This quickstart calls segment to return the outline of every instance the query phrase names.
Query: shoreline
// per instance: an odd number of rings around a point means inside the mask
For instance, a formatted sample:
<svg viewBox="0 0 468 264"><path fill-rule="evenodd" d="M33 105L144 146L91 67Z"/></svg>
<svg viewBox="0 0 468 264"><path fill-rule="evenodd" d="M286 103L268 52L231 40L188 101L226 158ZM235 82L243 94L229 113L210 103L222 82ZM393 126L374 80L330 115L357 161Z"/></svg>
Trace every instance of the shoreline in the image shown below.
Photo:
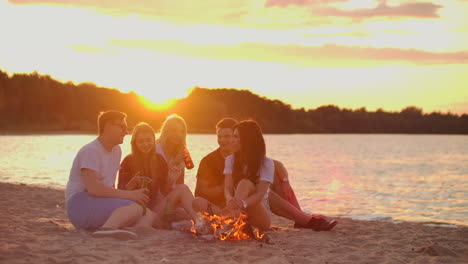
<svg viewBox="0 0 468 264"><path fill-rule="evenodd" d="M468 228L468 224L457 224L448 222L440 221L412 221L396 219L390 216L386 216L374 217L370 214L368 219L362 216L340 215L342 216L329 216L338 219L349 219L355 221L373 221L393 223L408 223L433 226L438 226L446 228L455 228L464 227ZM0 181L0 185L6 184L9 185L17 185L35 188L45 189L63 192L66 190L61 187L48 186L40 184L29 184L18 182L4 182ZM290 220L284 219L288 221Z"/></svg>
<svg viewBox="0 0 468 264"><path fill-rule="evenodd" d="M147 263L151 262L174 263L218 263L222 261L229 263L418 263L462 263L468 259L468 227L449 228L408 222L396 223L384 221L369 221L340 218L338 225L331 232L315 232L311 230L292 228L293 222L276 216L272 216L272 230L267 232L274 244L267 244L251 240L230 242L218 241L207 241L190 234L169 230L153 230L142 232L137 240L121 241L109 238L102 239L92 238L85 232L78 231L69 223L64 210L64 189L47 188L0 182L0 205L3 212L0 216L0 262L11 263L49 262L56 263L82 262L101 263Z"/></svg>

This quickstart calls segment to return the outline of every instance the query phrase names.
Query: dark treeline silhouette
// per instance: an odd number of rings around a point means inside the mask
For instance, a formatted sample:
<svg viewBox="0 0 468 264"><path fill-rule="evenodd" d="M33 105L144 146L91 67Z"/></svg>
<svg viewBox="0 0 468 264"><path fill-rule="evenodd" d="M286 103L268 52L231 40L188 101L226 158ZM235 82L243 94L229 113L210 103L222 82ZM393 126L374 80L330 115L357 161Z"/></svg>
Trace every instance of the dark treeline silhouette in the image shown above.
<svg viewBox="0 0 468 264"><path fill-rule="evenodd" d="M150 123L153 127L158 128L166 116L172 113L177 113L186 119L190 132L213 132L214 126L219 119L229 116L239 119L253 118L259 122L266 133L429 133L452 134L468 134L468 114L459 115L438 112L424 113L422 109L414 106L407 107L399 112L388 112L381 109L372 112L365 109L342 109L333 105L322 106L315 109L292 109L291 106L279 100L272 100L255 94L247 90L225 89L208 89L195 87L187 97L178 100L168 109L156 111L146 107L135 92L122 93L116 89L102 88L92 83L83 83L76 85L70 82L63 83L53 79L48 75L41 75L36 72L29 74L14 74L10 77L6 72L0 71L0 132L48 132L53 131L96 132L96 117L98 112L113 109L127 113L129 125L132 126L141 120Z"/></svg>

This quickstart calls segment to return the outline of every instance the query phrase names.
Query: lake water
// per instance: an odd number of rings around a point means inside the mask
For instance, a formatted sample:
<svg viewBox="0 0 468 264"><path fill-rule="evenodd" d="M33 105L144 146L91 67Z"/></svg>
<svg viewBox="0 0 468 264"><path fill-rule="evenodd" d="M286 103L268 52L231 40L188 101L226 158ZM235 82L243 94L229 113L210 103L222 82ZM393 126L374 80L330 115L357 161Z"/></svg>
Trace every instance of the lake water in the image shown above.
<svg viewBox="0 0 468 264"><path fill-rule="evenodd" d="M440 222L461 225L468 225L468 136L456 135L359 135L350 134L340 135L318 134L320 135L266 135L267 155L283 162L288 170L292 185L304 210L308 212L358 219L377 219L431 222ZM0 181L64 188L66 184L73 158L80 147L94 139L93 135L0 135ZM197 166L202 157L217 147L216 135L188 135L188 143L194 162ZM187 172L186 183L194 191L196 168ZM122 147L124 156L130 152L130 136L127 136Z"/></svg>

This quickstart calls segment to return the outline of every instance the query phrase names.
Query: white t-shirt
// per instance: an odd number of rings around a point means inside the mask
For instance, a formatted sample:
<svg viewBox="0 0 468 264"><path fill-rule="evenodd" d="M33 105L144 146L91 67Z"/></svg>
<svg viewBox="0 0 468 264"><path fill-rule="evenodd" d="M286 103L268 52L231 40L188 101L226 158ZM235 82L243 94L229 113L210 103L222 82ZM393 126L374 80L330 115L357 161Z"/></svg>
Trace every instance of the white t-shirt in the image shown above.
<svg viewBox="0 0 468 264"><path fill-rule="evenodd" d="M273 160L267 157L264 157L264 159L257 175L259 175L261 181L266 181L272 184L274 180L274 176L275 168ZM226 157L225 161L224 174L232 174L234 161L234 155L230 155Z"/></svg>
<svg viewBox="0 0 468 264"><path fill-rule="evenodd" d="M81 176L81 169L85 168L96 171L99 175L99 181L108 186L114 186L117 173L119 169L122 152L119 145L114 146L110 152L105 149L97 138L95 140L81 148L77 154L73 162L72 168L71 168L66 190L66 198L67 202L74 194L87 190Z"/></svg>
<svg viewBox="0 0 468 264"><path fill-rule="evenodd" d="M156 153L161 155L164 159L166 162L169 168L169 164L170 162L168 160L167 156L165 154L161 144L160 143L156 143L156 147L155 149ZM175 183L172 186L173 188L177 185L179 184ZM181 163L180 165L182 166L183 164Z"/></svg>
<svg viewBox="0 0 468 264"><path fill-rule="evenodd" d="M167 164L168 162L168 160L165 154L161 144L160 143L156 143L156 148L155 148L156 153L160 154L164 159L166 162Z"/></svg>

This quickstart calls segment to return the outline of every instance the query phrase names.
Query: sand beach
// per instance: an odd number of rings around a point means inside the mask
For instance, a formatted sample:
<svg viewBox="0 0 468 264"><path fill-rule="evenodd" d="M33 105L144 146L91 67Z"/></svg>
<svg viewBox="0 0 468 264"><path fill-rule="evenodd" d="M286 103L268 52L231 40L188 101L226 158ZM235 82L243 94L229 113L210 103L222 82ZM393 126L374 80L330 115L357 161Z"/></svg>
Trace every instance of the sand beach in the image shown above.
<svg viewBox="0 0 468 264"><path fill-rule="evenodd" d="M398 223L382 221L357 221L345 218L339 219L339 224L332 232L315 232L310 230L293 228L293 222L286 219L274 216L272 229L268 233L272 240L272 244L249 240L228 242L224 241L208 241L189 233L169 230L138 230L138 240L122 241L110 238L92 238L88 233L77 231L68 221L64 208L64 191L21 184L0 183L0 263L7 263L411 263L468 263L468 226L451 227L405 222Z"/></svg>

